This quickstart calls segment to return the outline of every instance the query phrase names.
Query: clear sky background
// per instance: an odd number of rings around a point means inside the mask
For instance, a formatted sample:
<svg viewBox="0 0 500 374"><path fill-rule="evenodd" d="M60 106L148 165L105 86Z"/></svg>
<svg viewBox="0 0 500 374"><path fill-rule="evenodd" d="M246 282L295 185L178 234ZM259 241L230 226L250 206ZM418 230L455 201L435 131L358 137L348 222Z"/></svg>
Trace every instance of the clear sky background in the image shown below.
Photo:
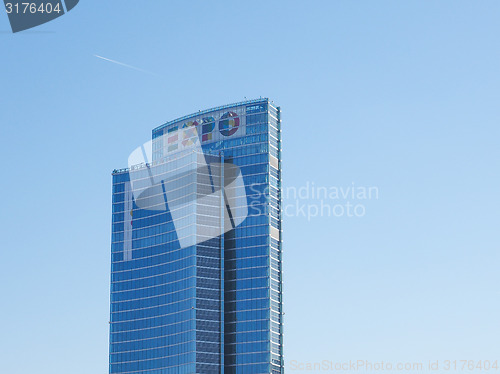
<svg viewBox="0 0 500 374"><path fill-rule="evenodd" d="M252 98L269 97L283 108L283 187L304 187L307 182L326 187L377 186L379 198L360 202L367 208L364 217L319 217L287 216L284 221L285 363L291 369L290 361L355 360L402 362L463 359L500 360L500 261L499 218L500 164L500 2L494 1L157 1L83 1L65 16L27 32L11 34L6 14L0 14L0 126L1 144L0 275L0 372L12 374L107 374L109 302L111 202L111 170L126 166L129 152L150 138L152 129L166 121L199 110ZM96 58L97 54L147 71L135 70ZM319 201L300 201L313 206Z"/></svg>

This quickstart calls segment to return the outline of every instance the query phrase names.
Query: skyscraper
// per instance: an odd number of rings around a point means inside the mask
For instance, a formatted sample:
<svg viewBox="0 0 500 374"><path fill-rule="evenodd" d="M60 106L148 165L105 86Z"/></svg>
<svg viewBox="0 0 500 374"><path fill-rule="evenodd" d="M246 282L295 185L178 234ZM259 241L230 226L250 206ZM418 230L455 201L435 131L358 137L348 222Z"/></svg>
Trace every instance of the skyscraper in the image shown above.
<svg viewBox="0 0 500 374"><path fill-rule="evenodd" d="M257 99L206 110L171 121L154 129L151 141L133 152L129 158L129 168L113 171L113 201L110 337L110 373L153 374L223 373L228 374L283 373L282 281L281 264L281 130L280 109L268 99Z"/></svg>

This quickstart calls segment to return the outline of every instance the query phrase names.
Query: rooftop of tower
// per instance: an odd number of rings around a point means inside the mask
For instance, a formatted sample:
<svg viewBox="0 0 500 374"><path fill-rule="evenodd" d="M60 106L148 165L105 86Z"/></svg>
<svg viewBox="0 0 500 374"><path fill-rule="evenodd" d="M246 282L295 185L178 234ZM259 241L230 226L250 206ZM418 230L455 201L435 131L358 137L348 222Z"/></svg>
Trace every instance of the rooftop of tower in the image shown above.
<svg viewBox="0 0 500 374"><path fill-rule="evenodd" d="M234 103L216 107L200 111L187 115L178 118L167 122L157 127L152 130L153 133L166 127L170 125L190 118L196 116L201 115L212 112L218 110L222 110L237 106L263 102L268 102L271 100L268 98L260 98L258 99L247 100L240 102Z"/></svg>
<svg viewBox="0 0 500 374"><path fill-rule="evenodd" d="M165 128L172 124L186 120L191 118L197 116L216 111L221 110L227 109L244 105L248 105L261 103L265 103L270 104L274 106L274 102L268 98L260 98L258 99L252 99L216 107L192 113L167 122L157 127L152 130L153 138L156 132ZM112 175L130 172L131 168L122 168L120 169L115 169L112 171ZM154 163L140 163L142 164L134 165L133 169L139 169L146 168L152 165Z"/></svg>

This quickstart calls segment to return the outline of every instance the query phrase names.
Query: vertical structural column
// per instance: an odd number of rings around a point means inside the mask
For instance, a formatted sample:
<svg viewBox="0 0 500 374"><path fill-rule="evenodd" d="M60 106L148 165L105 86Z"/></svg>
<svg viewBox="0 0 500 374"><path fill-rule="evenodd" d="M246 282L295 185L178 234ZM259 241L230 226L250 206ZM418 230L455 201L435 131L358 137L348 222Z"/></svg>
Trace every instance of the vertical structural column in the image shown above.
<svg viewBox="0 0 500 374"><path fill-rule="evenodd" d="M224 272L224 260L225 262L224 250L225 214L226 205L225 202L224 160L224 153L220 152L220 195L220 235L220 259L221 263L220 278L220 333L221 331L220 340L220 373L224 374L224 366L225 362L224 358L225 352L224 348L225 344L224 335L224 325L225 321L224 316L224 291L225 293L224 281L225 277Z"/></svg>
<svg viewBox="0 0 500 374"><path fill-rule="evenodd" d="M279 137L278 150L279 181L280 182L279 189L278 201L279 207L280 227L279 238L279 252L280 274L279 300L280 308L280 312L279 325L280 329L281 367L281 373L284 374L284 370L283 343L283 314L284 316L283 307L283 272L282 261L283 239L282 221L283 217L282 210L282 174L281 140L281 108L277 106L277 117L278 133Z"/></svg>

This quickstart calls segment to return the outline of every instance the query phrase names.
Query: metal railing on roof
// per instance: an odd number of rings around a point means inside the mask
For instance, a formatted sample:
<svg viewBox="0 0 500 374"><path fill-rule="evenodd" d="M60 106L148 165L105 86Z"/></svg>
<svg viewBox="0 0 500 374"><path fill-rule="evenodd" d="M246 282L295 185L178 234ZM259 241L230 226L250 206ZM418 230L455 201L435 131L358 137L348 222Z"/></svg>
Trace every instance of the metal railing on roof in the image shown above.
<svg viewBox="0 0 500 374"><path fill-rule="evenodd" d="M131 165L131 166L127 168L115 169L112 171L112 175L117 174L148 168L156 166L160 164L166 163L166 162L175 160L179 158L185 157L185 153L179 152L172 155L168 155L161 158L157 160L147 163L140 163L135 165ZM217 156L221 156L224 152L223 150L206 150L202 151L194 150L192 152L205 155Z"/></svg>

